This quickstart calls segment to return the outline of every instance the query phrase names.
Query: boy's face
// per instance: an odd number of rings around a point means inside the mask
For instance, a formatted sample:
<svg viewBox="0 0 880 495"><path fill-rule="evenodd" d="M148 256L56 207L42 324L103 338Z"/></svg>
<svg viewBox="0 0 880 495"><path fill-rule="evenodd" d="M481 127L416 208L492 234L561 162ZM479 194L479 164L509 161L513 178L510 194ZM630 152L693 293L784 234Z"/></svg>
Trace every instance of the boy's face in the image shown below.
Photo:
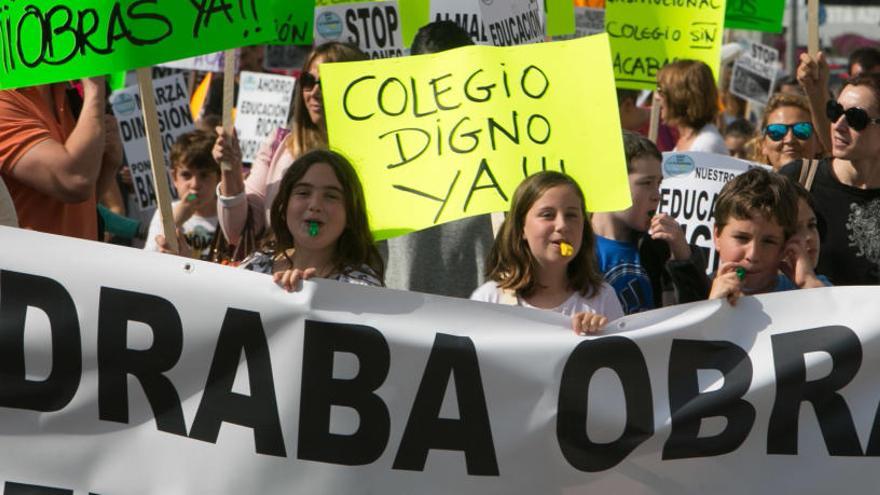
<svg viewBox="0 0 880 495"><path fill-rule="evenodd" d="M660 161L653 157L642 156L634 158L630 165L631 172L628 173L628 178L632 202L632 206L628 209L614 214L618 219L625 223L628 228L637 232L645 232L649 229L652 216L657 210L660 199L659 189L662 178L661 166Z"/></svg>
<svg viewBox="0 0 880 495"><path fill-rule="evenodd" d="M179 198L185 201L188 195L195 194L198 204L202 204L216 200L216 187L219 181L219 176L215 171L205 168L197 168L189 165L181 164L174 168L173 173L173 181Z"/></svg>
<svg viewBox="0 0 880 495"><path fill-rule="evenodd" d="M783 227L774 219L767 219L757 213L752 218L746 219L733 218L719 231L716 225L714 234L715 244L721 263L729 263L744 268L746 273L742 286L746 292L764 291L772 289L783 257L785 241Z"/></svg>

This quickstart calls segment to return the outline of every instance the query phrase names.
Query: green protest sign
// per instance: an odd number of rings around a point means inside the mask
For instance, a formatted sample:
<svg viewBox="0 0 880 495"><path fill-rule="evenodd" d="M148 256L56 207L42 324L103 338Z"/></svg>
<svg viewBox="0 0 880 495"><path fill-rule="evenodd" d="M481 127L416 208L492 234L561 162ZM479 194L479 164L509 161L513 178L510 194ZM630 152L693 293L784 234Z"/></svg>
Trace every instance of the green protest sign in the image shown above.
<svg viewBox="0 0 880 495"><path fill-rule="evenodd" d="M271 26L278 0L118 0L111 2L100 0L83 0L73 3L68 0L54 0L35 3L11 0L0 0L0 90L49 83L105 74L232 48L269 42L276 36Z"/></svg>
<svg viewBox="0 0 880 495"><path fill-rule="evenodd" d="M557 36L570 35L575 33L575 17L574 4L572 0L545 0L546 20L546 34L549 36Z"/></svg>
<svg viewBox="0 0 880 495"><path fill-rule="evenodd" d="M287 0L278 4L273 27L278 37L269 44L278 45L311 45L313 41L315 0Z"/></svg>
<svg viewBox="0 0 880 495"><path fill-rule="evenodd" d="M728 0L725 17L725 28L740 29L776 33L782 32L782 22L786 0Z"/></svg>

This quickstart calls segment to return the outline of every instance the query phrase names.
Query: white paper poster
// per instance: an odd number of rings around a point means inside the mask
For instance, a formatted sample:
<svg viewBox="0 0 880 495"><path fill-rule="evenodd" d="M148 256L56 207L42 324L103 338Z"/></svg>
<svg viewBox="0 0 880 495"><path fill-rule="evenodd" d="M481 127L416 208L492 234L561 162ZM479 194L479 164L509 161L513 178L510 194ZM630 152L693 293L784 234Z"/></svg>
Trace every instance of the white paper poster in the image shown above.
<svg viewBox="0 0 880 495"><path fill-rule="evenodd" d="M735 61L731 78L730 91L737 96L750 100L761 105L766 105L773 93L773 89L779 68L778 60L779 54L777 49L758 43L748 42L744 54Z"/></svg>
<svg viewBox="0 0 880 495"><path fill-rule="evenodd" d="M240 88L236 107L237 111L235 125L241 148L243 162L253 162L260 145L277 127L287 127L296 79L291 77L245 71L240 74Z"/></svg>
<svg viewBox="0 0 880 495"><path fill-rule="evenodd" d="M546 33L546 25L544 7L544 0L480 0L480 7L483 21L487 27L491 44L495 46L509 46L540 42L544 41Z"/></svg>
<svg viewBox="0 0 880 495"><path fill-rule="evenodd" d="M397 0L389 1L348 3L326 6L315 6L314 41L315 45L331 41L343 41L358 45L371 59L403 56L409 54L402 41L402 26Z"/></svg>
<svg viewBox="0 0 880 495"><path fill-rule="evenodd" d="M492 44L488 36L486 25L482 21L479 0L430 0L430 19L432 22L444 20L453 21L460 27L467 32L475 44Z"/></svg>

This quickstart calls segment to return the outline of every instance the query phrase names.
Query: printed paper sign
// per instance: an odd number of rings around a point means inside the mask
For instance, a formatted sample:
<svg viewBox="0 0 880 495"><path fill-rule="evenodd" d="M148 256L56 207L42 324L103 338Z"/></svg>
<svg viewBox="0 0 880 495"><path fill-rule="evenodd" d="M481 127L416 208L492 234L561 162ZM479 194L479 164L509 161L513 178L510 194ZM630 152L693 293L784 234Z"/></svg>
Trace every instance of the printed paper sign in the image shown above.
<svg viewBox="0 0 880 495"><path fill-rule="evenodd" d="M273 36L272 28L263 24L271 23L273 5L279 0L211 0L182 1L178 0L120 0L108 2L102 0L70 1L48 0L37 3L11 0L0 0L0 89L5 89L64 81L142 67L226 49L268 42Z"/></svg>
<svg viewBox="0 0 880 495"><path fill-rule="evenodd" d="M321 73L330 144L352 160L364 185L372 229L379 238L391 237L463 217L507 209L514 190L524 177L544 169L566 171L584 188L588 211L625 210L630 200L607 36L601 35L576 40L501 48L470 46L430 55L377 61L321 65Z"/></svg>
<svg viewBox="0 0 880 495"><path fill-rule="evenodd" d="M496 46L509 46L540 42L545 40L546 32L546 22L544 8L544 0L509 0L505 1L480 1L480 8L483 21L487 26L491 43Z"/></svg>
<svg viewBox="0 0 880 495"><path fill-rule="evenodd" d="M219 52L211 53L174 61L158 64L158 66L186 70L218 72L223 73L225 64L225 52L221 51ZM240 49L235 49L235 70L237 73L240 60Z"/></svg>
<svg viewBox="0 0 880 495"><path fill-rule="evenodd" d="M679 153L675 152L664 152L662 168L664 178L661 184L661 198L658 211L670 215L681 225L688 243L704 249L707 262L707 274L711 274L717 269L719 262L713 241L714 209L717 198L723 186L735 177L755 167L766 167L763 165L712 153L698 152Z"/></svg>
<svg viewBox="0 0 880 495"><path fill-rule="evenodd" d="M786 0L727 0L725 20L725 28L760 31L774 33L782 33L783 19Z"/></svg>
<svg viewBox="0 0 880 495"><path fill-rule="evenodd" d="M316 44L332 41L344 41L357 45L372 59L380 58L399 57L409 53L402 43L402 25L397 1L348 3L315 8L314 37Z"/></svg>
<svg viewBox="0 0 880 495"><path fill-rule="evenodd" d="M430 19L434 22L444 20L454 21L459 26L468 33L475 44L492 44L488 36L486 24L482 22L481 10L477 0L430 0Z"/></svg>
<svg viewBox="0 0 880 495"><path fill-rule="evenodd" d="M145 130L137 85L113 93L109 99L120 130L126 158L130 168L138 206L143 211L156 207L155 189L153 180ZM194 124L189 105L189 97L185 80L181 73L154 81L154 89L163 153L167 161L171 146L181 134L194 130ZM172 195L176 195L176 190L172 187Z"/></svg>
<svg viewBox="0 0 880 495"><path fill-rule="evenodd" d="M611 41L614 72L618 87L634 89L653 89L656 85L656 74L665 64L681 59L691 59L703 61L711 68L717 79L723 33L725 6L724 0L694 0L674 2L634 2L627 0L606 0L605 26Z"/></svg>
<svg viewBox="0 0 880 495"><path fill-rule="evenodd" d="M880 432L876 427L880 394L880 287L832 287L741 297L733 307L724 299L658 309L617 319L596 336L575 336L568 316L549 311L347 284L313 277L292 294L275 285L270 276L196 260L0 226L0 311L4 376L0 383L0 479L4 495L291 495L706 495L842 495L875 493Z"/></svg>
<svg viewBox="0 0 880 495"><path fill-rule="evenodd" d="M249 163L254 161L259 147L269 134L279 127L285 127L288 123L289 114L294 90L295 79L291 77L245 71L240 74L240 88L236 107L237 111L235 126L241 147L243 162Z"/></svg>
<svg viewBox="0 0 880 495"><path fill-rule="evenodd" d="M730 91L736 95L762 105L766 105L773 92L773 88L778 71L778 50L759 43L748 43L746 53L738 58L734 63L731 81Z"/></svg>

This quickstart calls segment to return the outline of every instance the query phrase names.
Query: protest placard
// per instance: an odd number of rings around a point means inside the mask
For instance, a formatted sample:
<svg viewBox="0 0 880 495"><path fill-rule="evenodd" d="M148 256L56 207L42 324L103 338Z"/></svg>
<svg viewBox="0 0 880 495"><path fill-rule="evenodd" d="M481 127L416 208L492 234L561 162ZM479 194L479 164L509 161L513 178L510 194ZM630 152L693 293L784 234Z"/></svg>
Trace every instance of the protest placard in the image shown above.
<svg viewBox="0 0 880 495"><path fill-rule="evenodd" d="M601 8L581 7L575 7L575 20L576 26L574 34L553 37L559 40L572 39L605 32L605 10Z"/></svg>
<svg viewBox="0 0 880 495"><path fill-rule="evenodd" d="M130 169L138 208L142 211L153 210L156 206L155 188L152 177L144 124L141 114L141 103L138 94L138 86L133 86L112 93L109 99L118 124L126 158ZM194 122L190 112L187 88L183 75L177 74L154 81L154 90L159 120L163 156L167 159L171 146L180 135L194 130ZM177 193L172 188L172 195Z"/></svg>
<svg viewBox="0 0 880 495"><path fill-rule="evenodd" d="M726 0L725 27L729 29L738 29L777 33L782 32L783 22L783 16L785 8L785 0Z"/></svg>
<svg viewBox="0 0 880 495"><path fill-rule="evenodd" d="M681 59L691 59L703 61L711 68L717 80L725 9L725 0L686 0L655 2L634 2L627 0L608 0L606 4L605 19L606 30L611 39L614 72L618 87L634 89L653 89L656 85L656 74L665 64Z"/></svg>
<svg viewBox="0 0 880 495"><path fill-rule="evenodd" d="M880 291L877 287L837 287L741 297L735 307L720 299L634 314L611 323L600 335L581 338L569 330L570 319L554 312L316 280L292 294L277 287L269 276L209 263L0 226L0 318L3 379L0 383L0 479L5 495L16 495L307 494L529 495L582 493L688 495L872 493L878 480L874 469L880 446L877 427L880 321L876 307Z"/></svg>
<svg viewBox="0 0 880 495"><path fill-rule="evenodd" d="M205 54L174 61L165 62L157 65L163 67L186 70L220 72L224 72L224 51ZM235 70L237 73L240 60L240 50L235 49Z"/></svg>
<svg viewBox="0 0 880 495"><path fill-rule="evenodd" d="M293 95L295 79L291 77L262 73L245 72L240 74L240 88L236 105L237 111L235 122L235 127L241 147L243 162L249 163L254 161L260 144L277 128L287 126Z"/></svg>
<svg viewBox="0 0 880 495"><path fill-rule="evenodd" d="M774 85L779 68L778 63L778 50L762 44L753 42L747 42L747 48L744 54L735 61L731 78L730 91L735 95L761 105L766 105L773 92Z"/></svg>
<svg viewBox="0 0 880 495"><path fill-rule="evenodd" d="M546 27L546 35L555 37L560 36L573 35L575 32L575 8L573 0L543 0L545 9Z"/></svg>
<svg viewBox="0 0 880 495"><path fill-rule="evenodd" d="M492 44L487 34L487 29L486 25L482 20L479 4L472 0L430 0L430 18L433 22L444 20L454 21L460 27L467 32L475 44Z"/></svg>
<svg viewBox="0 0 880 495"><path fill-rule="evenodd" d="M264 23L271 22L272 8L277 0L241 0L235 6L228 0L182 2L178 0L120 0L112 2L92 0L72 4L59 0L48 0L36 5L27 2L4 0L0 14L0 89L4 89L63 81L152 65L224 49L263 43L272 38L272 27L264 28Z"/></svg>
<svg viewBox="0 0 880 495"><path fill-rule="evenodd" d="M284 0L275 6L276 13L273 24L277 37L269 42L274 45L291 45L310 46L313 42L313 28L315 0Z"/></svg>
<svg viewBox="0 0 880 495"><path fill-rule="evenodd" d="M713 241L714 211L716 200L723 186L735 177L755 167L766 167L763 165L713 153L697 152L664 152L662 165L663 179L661 186L658 212L670 215L681 225L688 243L702 248L706 254L708 275L717 269L719 262Z"/></svg>
<svg viewBox="0 0 880 495"><path fill-rule="evenodd" d="M488 29L490 43L496 46L510 46L544 41L546 34L546 17L544 9L544 0L510 0L502 2L480 2L481 17Z"/></svg>
<svg viewBox="0 0 880 495"><path fill-rule="evenodd" d="M332 41L345 41L358 46L372 59L378 58L399 57L409 53L403 44L401 19L397 0L345 3L315 7L314 38L316 44Z"/></svg>
<svg viewBox="0 0 880 495"><path fill-rule="evenodd" d="M626 209L630 201L607 37L599 35L576 40L507 47L471 46L425 56L367 62L321 65L322 84L330 145L351 158L364 185L373 230L378 237L385 238L472 215L506 210L516 186L527 176L542 169L564 170L583 187L589 211Z"/></svg>

